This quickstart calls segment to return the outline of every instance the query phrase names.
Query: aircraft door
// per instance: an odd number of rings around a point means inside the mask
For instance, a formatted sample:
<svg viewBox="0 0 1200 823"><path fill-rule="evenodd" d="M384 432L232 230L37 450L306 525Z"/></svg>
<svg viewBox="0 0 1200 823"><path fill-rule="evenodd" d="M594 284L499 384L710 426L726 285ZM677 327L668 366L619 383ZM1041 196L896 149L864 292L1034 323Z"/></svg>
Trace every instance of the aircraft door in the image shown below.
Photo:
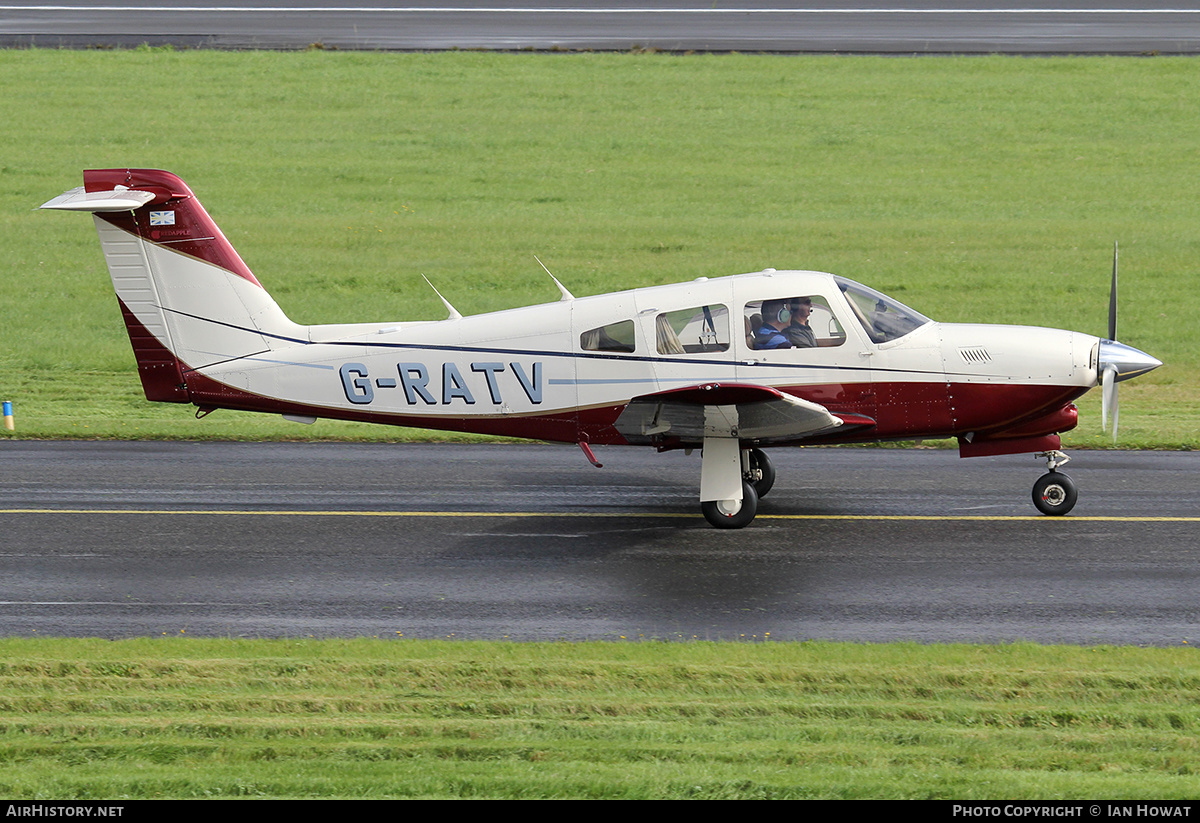
<svg viewBox="0 0 1200 823"><path fill-rule="evenodd" d="M646 342L647 361L657 386L651 391L661 391L735 379L733 340L736 319L731 304L732 288L727 280L709 281L703 279L689 284L686 289L672 290L668 293L647 290L635 292L638 326Z"/></svg>
<svg viewBox="0 0 1200 823"><path fill-rule="evenodd" d="M887 296L859 284L839 279L838 282L853 319L852 324L861 335L863 356L870 364L873 400L878 433L881 437L914 438L925 436L942 436L953 427L951 398L946 376L938 325Z"/></svg>
<svg viewBox="0 0 1200 823"><path fill-rule="evenodd" d="M848 316L849 312L836 289L816 288L811 284L795 284L796 293L782 296L747 291L738 298L743 334L739 339L737 382L772 387L821 405L835 413L863 415L874 419L876 409L872 354L867 341Z"/></svg>

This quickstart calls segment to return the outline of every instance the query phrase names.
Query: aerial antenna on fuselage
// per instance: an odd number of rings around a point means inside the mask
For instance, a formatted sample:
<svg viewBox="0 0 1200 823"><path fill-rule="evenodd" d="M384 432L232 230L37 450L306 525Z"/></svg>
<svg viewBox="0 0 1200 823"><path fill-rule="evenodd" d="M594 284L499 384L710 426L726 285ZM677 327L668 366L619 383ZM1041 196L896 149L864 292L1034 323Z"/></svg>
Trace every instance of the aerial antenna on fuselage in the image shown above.
<svg viewBox="0 0 1200 823"><path fill-rule="evenodd" d="M433 285L426 276L422 274L422 276L425 281L435 293L447 309L449 313L448 319L453 320L462 319L462 316L452 305Z"/></svg>
<svg viewBox="0 0 1200 823"><path fill-rule="evenodd" d="M559 289L562 295L560 302L570 301L575 299L574 295L556 278L538 257L534 255L535 259L551 278Z"/></svg>

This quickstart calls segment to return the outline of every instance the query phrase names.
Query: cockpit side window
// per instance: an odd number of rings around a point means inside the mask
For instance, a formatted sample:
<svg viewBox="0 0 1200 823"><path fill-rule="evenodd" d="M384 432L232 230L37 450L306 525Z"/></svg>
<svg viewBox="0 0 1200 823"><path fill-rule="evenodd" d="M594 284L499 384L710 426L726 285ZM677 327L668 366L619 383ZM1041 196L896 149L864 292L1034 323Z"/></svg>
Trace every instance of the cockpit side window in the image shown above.
<svg viewBox="0 0 1200 823"><path fill-rule="evenodd" d="M841 346L846 340L845 331L833 312L827 299L819 295L799 295L794 297L750 302L744 306L744 324L748 348L759 350L828 347Z"/></svg>
<svg viewBox="0 0 1200 823"><path fill-rule="evenodd" d="M897 339L932 321L927 317L883 294L860 284L840 278L835 278L839 287L846 297L854 314L873 342L881 343Z"/></svg>
<svg viewBox="0 0 1200 823"><path fill-rule="evenodd" d="M728 350L730 338L728 308L723 305L707 305L661 313L657 315L655 325L657 351L661 354L682 354L722 352Z"/></svg>
<svg viewBox="0 0 1200 823"><path fill-rule="evenodd" d="M588 351L631 353L635 352L635 337L634 324L632 320L625 320L585 331L580 335L580 345L583 350Z"/></svg>

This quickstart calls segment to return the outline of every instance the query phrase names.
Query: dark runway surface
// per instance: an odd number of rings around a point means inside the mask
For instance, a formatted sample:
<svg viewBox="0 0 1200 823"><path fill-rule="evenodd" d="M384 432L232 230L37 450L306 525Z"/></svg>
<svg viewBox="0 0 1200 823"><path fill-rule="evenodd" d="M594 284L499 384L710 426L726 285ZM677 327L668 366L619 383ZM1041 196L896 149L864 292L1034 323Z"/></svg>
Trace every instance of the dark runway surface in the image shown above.
<svg viewBox="0 0 1200 823"><path fill-rule="evenodd" d="M627 0L592 4L538 0L512 4L467 0L446 5L369 0L348 4L278 0L167 4L157 0L69 1L61 4L0 2L0 46L132 47L141 44L233 49L297 49L314 44L337 49L408 50L488 49L515 50L624 50L637 49L777 52L1090 54L1195 53L1200 50L1200 11L1169 2L993 2L980 5L929 0L906 2L680 2L634 3Z"/></svg>
<svg viewBox="0 0 1200 823"><path fill-rule="evenodd" d="M961 460L951 450L775 449L780 478L750 529L731 532L710 529L696 509L700 457L615 447L598 453L606 468L592 469L575 447L525 446L119 443L26 443L0 442L0 634L122 637L168 635L569 639L804 639L1104 643L1170 645L1200 643L1200 453L1077 452L1066 469L1080 485L1080 503L1067 519L1037 517L1028 493L1044 465L1030 456Z"/></svg>

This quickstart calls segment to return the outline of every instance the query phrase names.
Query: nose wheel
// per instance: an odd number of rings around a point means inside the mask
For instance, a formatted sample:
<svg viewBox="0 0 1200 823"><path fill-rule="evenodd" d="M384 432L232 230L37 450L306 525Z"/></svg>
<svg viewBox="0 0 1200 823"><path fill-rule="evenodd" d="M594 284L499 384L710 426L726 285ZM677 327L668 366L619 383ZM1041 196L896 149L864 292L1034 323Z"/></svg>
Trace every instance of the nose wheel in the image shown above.
<svg viewBox="0 0 1200 823"><path fill-rule="evenodd" d="M1057 471L1052 471L1045 474L1037 480L1033 487L1032 498L1035 507L1044 514L1050 516L1061 516L1067 514L1074 506L1077 500L1077 489L1073 480L1065 474Z"/></svg>
<svg viewBox="0 0 1200 823"><path fill-rule="evenodd" d="M1032 490L1032 501L1038 510L1048 516L1063 516L1072 510L1077 501L1078 494L1076 484L1067 474L1057 471L1057 467L1067 462L1069 458L1059 451L1041 453L1037 456L1046 458L1049 471L1036 481Z"/></svg>

